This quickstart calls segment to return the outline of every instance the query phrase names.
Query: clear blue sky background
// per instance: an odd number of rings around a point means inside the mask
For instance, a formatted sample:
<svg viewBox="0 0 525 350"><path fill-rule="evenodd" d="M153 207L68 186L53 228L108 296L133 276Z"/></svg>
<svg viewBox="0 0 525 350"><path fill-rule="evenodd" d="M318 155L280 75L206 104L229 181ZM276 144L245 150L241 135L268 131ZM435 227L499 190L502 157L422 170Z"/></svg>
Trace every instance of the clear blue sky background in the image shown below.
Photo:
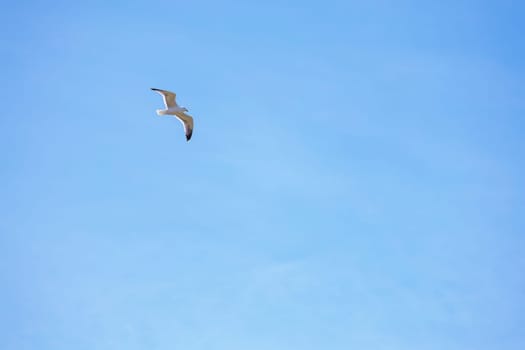
<svg viewBox="0 0 525 350"><path fill-rule="evenodd" d="M409 0L309 1L118 1L5 1L0 14L1 127L0 348L4 350L273 349L462 349L525 349L525 170L524 159L525 75L524 4L518 1ZM163 102L150 86L177 91L179 102L196 118L193 141L186 144L180 122L154 114Z"/></svg>

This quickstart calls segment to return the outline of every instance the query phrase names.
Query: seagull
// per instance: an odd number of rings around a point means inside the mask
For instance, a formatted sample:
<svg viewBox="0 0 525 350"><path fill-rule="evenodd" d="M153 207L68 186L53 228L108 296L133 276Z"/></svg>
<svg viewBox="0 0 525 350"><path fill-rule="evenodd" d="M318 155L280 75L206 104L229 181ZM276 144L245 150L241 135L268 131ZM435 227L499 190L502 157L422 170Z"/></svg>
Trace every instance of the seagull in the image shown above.
<svg viewBox="0 0 525 350"><path fill-rule="evenodd" d="M184 107L180 107L176 102L176 94L172 92L154 88L150 89L157 92L164 97L163 98L166 109L157 109L156 111L158 116L167 115L173 115L180 121L181 121L184 127L186 139L189 142L191 138L193 130L193 118L189 115L185 113L189 110Z"/></svg>

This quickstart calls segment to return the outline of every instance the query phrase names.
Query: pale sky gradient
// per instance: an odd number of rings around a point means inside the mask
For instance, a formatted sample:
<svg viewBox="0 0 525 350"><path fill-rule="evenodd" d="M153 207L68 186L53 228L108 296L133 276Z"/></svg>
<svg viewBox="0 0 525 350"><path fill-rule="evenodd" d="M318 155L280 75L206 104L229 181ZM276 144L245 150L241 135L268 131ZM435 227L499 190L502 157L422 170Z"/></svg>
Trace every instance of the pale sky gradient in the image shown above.
<svg viewBox="0 0 525 350"><path fill-rule="evenodd" d="M1 128L0 284L0 349L7 350L268 350L367 350L525 350L525 138L525 47L523 19L525 4L515 1L417 1L413 0L307 1L162 1L13 1L3 3L0 15ZM187 144L179 121L155 116L163 101L150 87L172 90L195 118L193 140Z"/></svg>

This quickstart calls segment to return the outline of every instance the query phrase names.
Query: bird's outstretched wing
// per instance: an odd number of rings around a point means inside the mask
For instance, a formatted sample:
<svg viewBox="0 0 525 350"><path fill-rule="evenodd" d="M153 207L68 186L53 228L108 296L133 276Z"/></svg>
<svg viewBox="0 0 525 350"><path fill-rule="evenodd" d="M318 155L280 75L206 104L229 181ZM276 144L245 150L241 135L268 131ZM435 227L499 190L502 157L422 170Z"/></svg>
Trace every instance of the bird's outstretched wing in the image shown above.
<svg viewBox="0 0 525 350"><path fill-rule="evenodd" d="M193 118L189 115L183 112L176 112L176 116L182 123L184 127L186 139L188 141L190 141L193 131L193 127L194 123L193 122Z"/></svg>
<svg viewBox="0 0 525 350"><path fill-rule="evenodd" d="M155 91L162 95L164 100L165 105L167 109L175 107L179 107L178 106L175 99L176 99L176 94L172 92L164 90L153 88L150 89L154 91Z"/></svg>

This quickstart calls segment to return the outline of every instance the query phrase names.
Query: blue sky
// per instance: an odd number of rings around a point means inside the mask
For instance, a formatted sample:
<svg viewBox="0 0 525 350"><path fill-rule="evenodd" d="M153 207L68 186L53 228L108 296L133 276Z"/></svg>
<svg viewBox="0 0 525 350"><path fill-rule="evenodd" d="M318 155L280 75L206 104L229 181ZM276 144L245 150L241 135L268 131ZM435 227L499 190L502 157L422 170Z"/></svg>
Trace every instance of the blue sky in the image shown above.
<svg viewBox="0 0 525 350"><path fill-rule="evenodd" d="M523 6L515 1L288 1L157 1L15 1L3 4L0 16L1 123L0 318L0 348L7 350L116 349L277 349L523 349L525 345L525 253L525 167L523 161L525 120ZM163 102L149 87L173 90L195 118L194 139L186 144L180 122L154 114Z"/></svg>

